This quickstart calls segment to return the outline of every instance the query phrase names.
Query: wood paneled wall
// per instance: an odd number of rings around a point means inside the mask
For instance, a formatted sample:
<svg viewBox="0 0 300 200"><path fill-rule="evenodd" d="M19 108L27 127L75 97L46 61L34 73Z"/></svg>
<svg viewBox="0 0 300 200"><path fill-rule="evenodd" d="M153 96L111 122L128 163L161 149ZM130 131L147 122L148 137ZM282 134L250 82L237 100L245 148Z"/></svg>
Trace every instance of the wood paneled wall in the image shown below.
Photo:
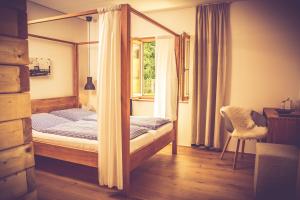
<svg viewBox="0 0 300 200"><path fill-rule="evenodd" d="M31 131L31 106L29 90L29 70L27 66L29 62L28 54L27 27L26 0L2 0L0 3L0 200L17 199L25 199L29 200L37 199L34 168L34 158Z"/></svg>

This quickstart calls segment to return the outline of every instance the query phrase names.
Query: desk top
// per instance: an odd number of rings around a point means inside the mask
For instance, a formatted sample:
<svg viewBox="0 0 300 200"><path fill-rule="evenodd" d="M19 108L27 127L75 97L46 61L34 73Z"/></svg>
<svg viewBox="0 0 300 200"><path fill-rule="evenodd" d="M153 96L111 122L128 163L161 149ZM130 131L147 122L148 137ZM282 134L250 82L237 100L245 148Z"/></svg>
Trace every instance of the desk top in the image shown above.
<svg viewBox="0 0 300 200"><path fill-rule="evenodd" d="M279 118L283 117L285 118L300 119L300 111L294 111L288 114L284 114L280 115L277 111L276 109L278 108L264 108L263 111L264 115L268 118Z"/></svg>

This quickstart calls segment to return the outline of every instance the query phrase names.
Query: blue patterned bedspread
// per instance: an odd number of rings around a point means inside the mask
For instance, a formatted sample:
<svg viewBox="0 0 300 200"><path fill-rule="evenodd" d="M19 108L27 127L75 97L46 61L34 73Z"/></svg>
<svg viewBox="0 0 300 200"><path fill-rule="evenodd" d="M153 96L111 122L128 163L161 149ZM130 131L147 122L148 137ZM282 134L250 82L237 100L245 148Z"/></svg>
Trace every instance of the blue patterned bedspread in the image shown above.
<svg viewBox="0 0 300 200"><path fill-rule="evenodd" d="M143 116L130 116L130 124L135 126L144 127L150 129L155 130L168 123L171 122L169 119L155 117ZM82 120L91 121L97 121L97 116L96 114L92 114L92 115L87 116L83 118L82 119Z"/></svg>
<svg viewBox="0 0 300 200"><path fill-rule="evenodd" d="M58 135L70 137L86 139L93 140L97 140L97 134L98 136L97 129L97 122L93 121L79 120L79 121L60 124L52 127L41 130L41 132ZM133 139L146 133L149 129L142 127L134 126L130 126L130 139Z"/></svg>
<svg viewBox="0 0 300 200"><path fill-rule="evenodd" d="M130 124L133 125L137 126L144 127L154 130L155 130L164 125L170 122L172 122L168 119L155 117L141 116L131 116L130 119Z"/></svg>

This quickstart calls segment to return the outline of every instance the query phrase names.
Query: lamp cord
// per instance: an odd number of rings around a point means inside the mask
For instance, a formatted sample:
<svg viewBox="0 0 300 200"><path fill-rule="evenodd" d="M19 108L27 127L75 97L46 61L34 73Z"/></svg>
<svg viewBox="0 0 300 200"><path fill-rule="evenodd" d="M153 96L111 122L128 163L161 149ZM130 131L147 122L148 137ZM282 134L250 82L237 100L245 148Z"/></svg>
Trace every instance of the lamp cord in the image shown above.
<svg viewBox="0 0 300 200"><path fill-rule="evenodd" d="M89 40L88 47L88 76L90 76L90 23L88 20L88 42Z"/></svg>

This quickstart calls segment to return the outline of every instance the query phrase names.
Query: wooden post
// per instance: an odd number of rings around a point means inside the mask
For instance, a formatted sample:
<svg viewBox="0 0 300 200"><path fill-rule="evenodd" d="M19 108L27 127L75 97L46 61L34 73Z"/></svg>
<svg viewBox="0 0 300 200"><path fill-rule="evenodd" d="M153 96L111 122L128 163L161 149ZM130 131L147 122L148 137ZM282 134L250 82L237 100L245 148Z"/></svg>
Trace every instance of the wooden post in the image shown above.
<svg viewBox="0 0 300 200"><path fill-rule="evenodd" d="M29 70L27 66L29 64L28 47L28 36L27 25L26 0L2 0L0 3L0 11L1 15L0 26L0 100L0 199L29 199L33 200L37 199L34 172L34 157L33 148L31 140L31 109L29 89Z"/></svg>
<svg viewBox="0 0 300 200"><path fill-rule="evenodd" d="M79 76L78 59L78 44L73 44L73 94L76 98L76 107L80 106L79 105Z"/></svg>
<svg viewBox="0 0 300 200"><path fill-rule="evenodd" d="M180 60L180 45L181 47L180 40L180 36L178 35L176 36L175 37L175 50L176 62L177 78L178 82L177 89L178 87L177 100L177 118L175 122L173 123L174 125L174 131L175 131L174 135L174 139L172 143L172 154L177 154L177 147L178 129L178 121L179 103L179 78Z"/></svg>
<svg viewBox="0 0 300 200"><path fill-rule="evenodd" d="M128 195L130 190L130 54L130 24L131 20L130 19L130 6L127 4L122 4L121 7L121 105L122 127L122 151L123 173L123 191L125 195Z"/></svg>

